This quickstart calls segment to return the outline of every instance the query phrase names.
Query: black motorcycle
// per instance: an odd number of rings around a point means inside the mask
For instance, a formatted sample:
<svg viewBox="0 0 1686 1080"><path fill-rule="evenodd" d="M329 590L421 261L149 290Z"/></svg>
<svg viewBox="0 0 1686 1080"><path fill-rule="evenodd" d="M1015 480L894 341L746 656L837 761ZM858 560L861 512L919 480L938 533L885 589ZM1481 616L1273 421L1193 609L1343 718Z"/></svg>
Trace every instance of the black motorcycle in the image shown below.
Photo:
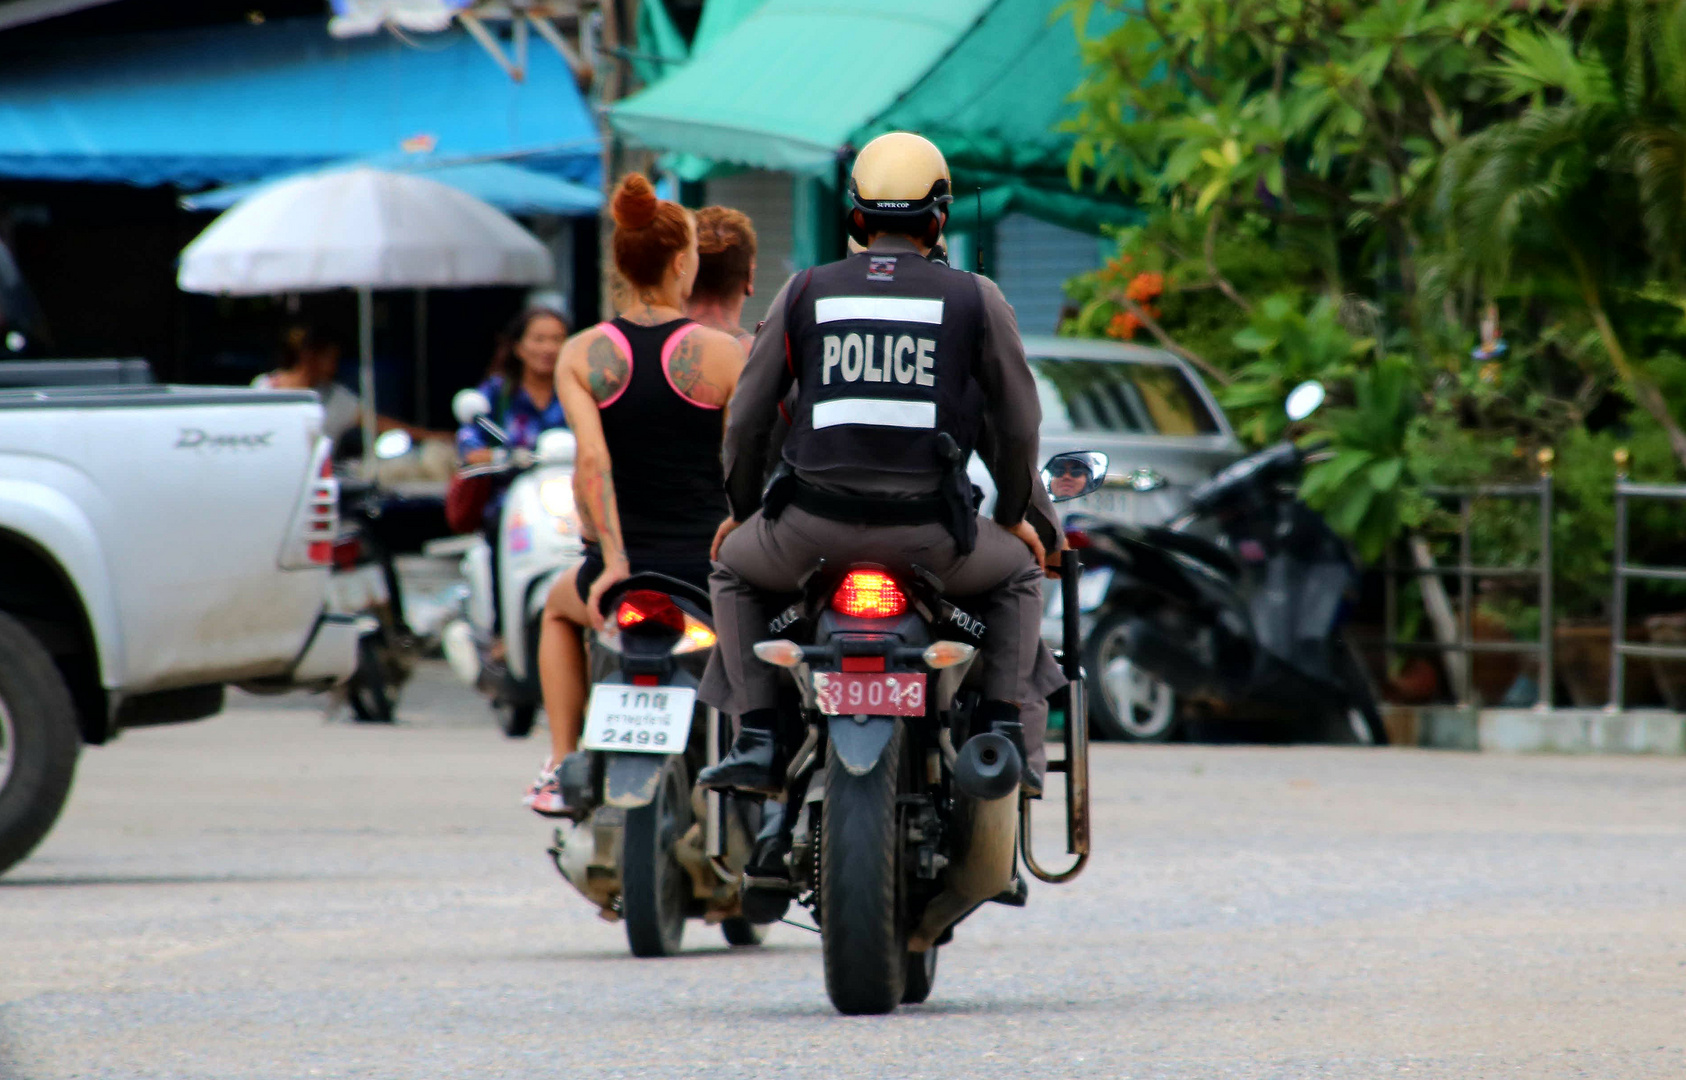
<svg viewBox="0 0 1686 1080"><path fill-rule="evenodd" d="M1185 700L1216 702L1232 715L1285 720L1312 738L1380 745L1388 740L1365 669L1342 632L1360 573L1345 542L1294 493L1308 455L1322 448L1285 441L1238 461L1192 491L1185 512L1162 526L1136 527L1075 514L1067 523L1090 549L1084 558L1109 563L1115 571L1108 607L1118 613L1117 647L1136 667L1169 685ZM1289 399L1289 415L1297 421L1310 415L1322 401L1321 387L1313 383L1300 386Z"/></svg>
<svg viewBox="0 0 1686 1080"><path fill-rule="evenodd" d="M845 1014L877 1014L926 999L933 989L939 948L951 940L957 923L988 901L1022 907L1029 892L1016 863L1047 882L1069 881L1082 869L1089 849L1086 730L1077 623L1078 562L1066 551L1060 565L1068 609L1063 663L1070 683L1050 705L1065 716L1065 757L1047 768L1066 775L1068 851L1078 858L1069 869L1053 874L1037 864L1030 844L1029 801L1020 795L1022 761L1010 735L974 724L980 696L973 659L987 629L980 618L947 598L938 578L916 567L821 563L769 627L771 638L754 645L755 656L790 672L781 710L806 737L787 767L783 799L767 803L767 822L744 878L743 914L758 922L783 917L793 899L809 908L819 928L828 997ZM1105 455L1084 453L1056 458L1084 462L1080 480L1065 468L1056 498L1076 498L1097 488L1106 471Z"/></svg>

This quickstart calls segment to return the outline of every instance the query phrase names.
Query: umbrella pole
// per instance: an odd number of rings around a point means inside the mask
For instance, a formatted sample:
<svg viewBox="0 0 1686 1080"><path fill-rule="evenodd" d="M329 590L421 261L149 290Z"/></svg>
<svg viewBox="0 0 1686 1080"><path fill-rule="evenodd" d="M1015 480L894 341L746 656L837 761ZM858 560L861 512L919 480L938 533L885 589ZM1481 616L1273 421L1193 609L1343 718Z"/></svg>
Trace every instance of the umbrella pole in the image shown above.
<svg viewBox="0 0 1686 1080"><path fill-rule="evenodd" d="M373 297L371 288L361 286L358 291L359 344L360 354L360 386L363 444L363 474L365 479L373 479L375 475L375 461L376 413L373 350Z"/></svg>

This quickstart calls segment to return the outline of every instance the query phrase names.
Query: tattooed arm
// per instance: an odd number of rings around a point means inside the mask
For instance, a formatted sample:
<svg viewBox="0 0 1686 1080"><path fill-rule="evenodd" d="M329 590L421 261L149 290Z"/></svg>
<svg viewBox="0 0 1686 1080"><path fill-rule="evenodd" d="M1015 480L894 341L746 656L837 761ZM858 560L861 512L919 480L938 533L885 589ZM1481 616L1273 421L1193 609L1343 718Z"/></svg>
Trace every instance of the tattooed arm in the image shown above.
<svg viewBox="0 0 1686 1080"><path fill-rule="evenodd" d="M573 482L577 509L601 546L605 569L594 583L586 604L594 625L601 627L600 599L608 588L629 576L629 568L615 495L611 462L599 415L599 403L608 400L624 385L631 372L627 363L604 333L588 330L571 338L565 346L557 369L557 391L577 443Z"/></svg>

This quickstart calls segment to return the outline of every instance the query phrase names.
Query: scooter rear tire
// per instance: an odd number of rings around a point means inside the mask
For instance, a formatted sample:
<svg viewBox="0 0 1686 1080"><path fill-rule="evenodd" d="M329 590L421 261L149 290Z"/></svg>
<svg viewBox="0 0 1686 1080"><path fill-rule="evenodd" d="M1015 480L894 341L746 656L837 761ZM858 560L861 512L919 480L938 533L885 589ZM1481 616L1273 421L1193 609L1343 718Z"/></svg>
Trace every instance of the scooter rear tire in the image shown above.
<svg viewBox="0 0 1686 1080"><path fill-rule="evenodd" d="M621 878L621 910L632 954L642 958L671 956L679 952L691 901L691 878L672 850L691 824L690 781L683 755L674 755L667 760L650 804L627 810L622 841Z"/></svg>

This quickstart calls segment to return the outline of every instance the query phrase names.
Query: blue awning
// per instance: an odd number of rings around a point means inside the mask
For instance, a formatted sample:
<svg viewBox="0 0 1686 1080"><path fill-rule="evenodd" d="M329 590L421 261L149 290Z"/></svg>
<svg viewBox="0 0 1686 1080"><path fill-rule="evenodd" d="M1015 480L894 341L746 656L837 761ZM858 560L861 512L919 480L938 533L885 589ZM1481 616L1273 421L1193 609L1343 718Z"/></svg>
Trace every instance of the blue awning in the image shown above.
<svg viewBox="0 0 1686 1080"><path fill-rule="evenodd" d="M73 40L11 52L0 37L0 177L202 187L254 180L352 158L364 158L419 147L452 159L520 154L522 166L595 186L599 168L597 127L566 63L548 48L531 50L526 81L516 84L463 32L429 35L424 46L409 46L388 35L342 40L331 39L323 19L296 19Z"/></svg>
<svg viewBox="0 0 1686 1080"><path fill-rule="evenodd" d="M550 215L566 217L590 217L599 214L603 200L601 190L504 161L456 163L377 158L363 161L337 164L311 172L365 165L390 171L412 173L455 187L484 201L506 213L519 216ZM191 210L223 210L265 186L271 180L227 186L180 198L182 207Z"/></svg>

